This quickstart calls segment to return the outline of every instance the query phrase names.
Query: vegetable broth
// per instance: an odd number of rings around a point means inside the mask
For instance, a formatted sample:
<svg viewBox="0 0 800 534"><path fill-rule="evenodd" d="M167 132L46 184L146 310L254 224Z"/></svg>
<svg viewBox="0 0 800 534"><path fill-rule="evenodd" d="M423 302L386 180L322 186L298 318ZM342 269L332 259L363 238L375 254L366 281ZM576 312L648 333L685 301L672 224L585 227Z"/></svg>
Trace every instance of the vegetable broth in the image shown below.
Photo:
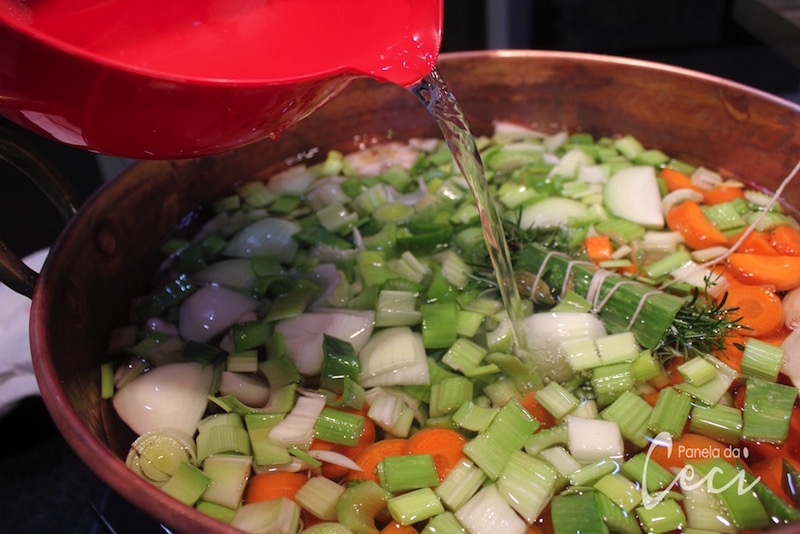
<svg viewBox="0 0 800 534"><path fill-rule="evenodd" d="M725 245L756 221L760 233L798 226L792 217L742 185L641 147L629 136L594 139L584 133L541 133L517 125L499 124L494 136L463 144L466 122L440 100L439 116L447 140L464 158L461 177L441 140L388 143L348 155L332 152L311 167L297 166L262 182L249 182L212 207L217 214L196 237L173 242L165 273L167 293L139 304L139 319L161 318L137 329L134 346L115 358L118 391L114 403L143 378L154 381L176 361L192 360L179 376L197 376L198 437L191 436L193 425L166 437L201 472L206 459L236 451L255 462L241 475L263 489L235 497L228 520L263 497L291 517L300 510L267 490L270 472L297 468L311 480L336 481L343 512L332 516L352 530L376 531L370 515L363 524L346 511L367 501L385 504L409 491L408 482L395 477L408 468L440 480L426 483L448 508L429 520L466 522L488 503L512 522L506 530L517 531L530 524L570 531L563 521L619 509L628 528L654 527L657 513L624 504L619 495L639 495L636 466L652 440L666 430L674 434L673 466L704 458L740 459L745 446L758 468L797 438L795 391L775 368L774 352L752 341L788 334L779 325L757 337L743 337L720 295L746 284L736 279L678 274L687 257L699 265L678 226L645 229L622 204L603 198L611 180L626 168L644 169L622 184L654 180L660 187L658 206L670 194L664 168L680 170L690 188L695 172L719 186L739 188L729 200L742 220L726 230ZM522 335L537 365L519 367L510 335L503 335L504 304L520 299L513 273L500 274L504 262L515 273L525 272L529 286L550 288L519 306ZM510 509L506 466L550 483L538 490L554 498L540 508ZM747 421L770 395L791 408L773 415L790 437L754 433ZM230 324L186 326L183 313L202 290L204 299L226 301L217 314ZM149 460L142 440L133 447L128 463L159 485L171 479L173 467ZM667 413L687 410L676 429L662 411L643 427L627 422L623 408L652 415L661 395L668 396ZM215 377L209 410L205 394L210 367L268 382L270 392ZM242 443L211 454L205 435L230 421L231 435L247 436ZM460 506L445 477L451 472L484 477ZM304 438L285 436L307 410L337 421L338 431L306 424ZM512 436L482 451L479 444L492 441L492 421L514 420ZM425 103L447 93L438 79L416 89ZM413 467L382 460L410 455L432 455L435 473L423 458ZM762 528L764 514L727 517L743 528ZM410 444L425 428L442 430L433 447ZM307 528L326 518L300 494ZM448 462L436 455L460 436L463 454ZM736 354L734 343L763 351L765 365ZM149 437L158 429L142 430L122 408L120 414L136 432ZM401 501L391 501L390 514L396 522L405 517ZM686 515L694 508L667 497L663 502ZM432 390L460 399L458 407L435 399ZM679 354L708 365L683 369ZM258 235L269 235L269 250L255 249ZM487 220L496 223L495 239L485 239ZM409 521L419 530L429 525L427 518ZM718 227L731 220L708 212ZM168 401L188 409L187 396ZM491 174L488 180L478 171L482 160ZM747 274L746 266L731 264L737 275ZM668 465L660 448L651 458ZM385 449L366 451L371 439ZM207 504L200 491L192 503ZM578 466L566 474L553 471Z"/></svg>

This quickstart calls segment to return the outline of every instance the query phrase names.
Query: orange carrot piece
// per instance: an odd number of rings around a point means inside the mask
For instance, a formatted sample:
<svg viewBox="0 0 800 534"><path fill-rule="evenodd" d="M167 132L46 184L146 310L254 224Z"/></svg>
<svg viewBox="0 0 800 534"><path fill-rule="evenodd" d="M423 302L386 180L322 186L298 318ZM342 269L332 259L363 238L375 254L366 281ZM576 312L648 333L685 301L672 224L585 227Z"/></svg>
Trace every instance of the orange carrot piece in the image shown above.
<svg viewBox="0 0 800 534"><path fill-rule="evenodd" d="M418 534L416 529L410 525L402 525L396 521L391 521L378 532L381 534Z"/></svg>
<svg viewBox="0 0 800 534"><path fill-rule="evenodd" d="M535 397L536 392L532 390L524 394L520 401L520 403L527 412L539 421L540 425L539 429L546 429L556 426L558 422L553 415L544 408Z"/></svg>
<svg viewBox="0 0 800 534"><path fill-rule="evenodd" d="M392 438L374 442L365 448L353 459L362 469L362 471L351 470L348 474L348 480L371 480L379 484L379 480L377 474L377 465L385 458L389 456L399 456L404 454L407 444L408 439L398 438Z"/></svg>
<svg viewBox="0 0 800 534"><path fill-rule="evenodd" d="M666 469L676 468L680 469L684 466L687 460L712 457L719 457L734 466L736 459L732 453L729 446L713 439L699 434L685 432L678 438L672 440L671 452L667 447L657 446L647 450L651 460L657 463Z"/></svg>
<svg viewBox="0 0 800 534"><path fill-rule="evenodd" d="M418 431L408 438L406 447L405 454L431 454L439 476L440 482L465 456L462 450L467 441L462 434L452 429L436 427L428 427Z"/></svg>
<svg viewBox="0 0 800 534"><path fill-rule="evenodd" d="M668 167L666 167L660 170L659 175L663 180L666 186L669 191L674 191L680 189L691 189L704 194L704 190L693 184L691 180L691 177L675 169Z"/></svg>
<svg viewBox="0 0 800 534"><path fill-rule="evenodd" d="M728 241L724 234L713 225L705 215L697 203L693 201L686 201L671 209L666 216L666 221L669 228L680 233L687 245L693 249L701 249L716 246L726 246Z"/></svg>
<svg viewBox="0 0 800 534"><path fill-rule="evenodd" d="M245 504L275 499L285 497L294 500L297 492L305 483L309 479L306 474L295 472L274 471L254 475L248 482L244 497Z"/></svg>
<svg viewBox="0 0 800 534"><path fill-rule="evenodd" d="M732 315L742 317L740 324L748 328L740 331L742 335L759 338L769 336L777 332L784 325L785 315L780 297L765 287L740 284L729 287L726 307L738 308Z"/></svg>
<svg viewBox="0 0 800 534"><path fill-rule="evenodd" d="M800 287L800 256L777 255L777 256L742 253L732 253L728 259L729 272L742 282L746 284L768 286L777 291L788 291L795 288Z"/></svg>
<svg viewBox="0 0 800 534"><path fill-rule="evenodd" d="M711 189L702 191L703 197L703 203L707 205L712 205L731 201L743 197L743 189L744 188L726 185L717 185Z"/></svg>
<svg viewBox="0 0 800 534"><path fill-rule="evenodd" d="M788 225L783 225L776 228L770 232L771 244L779 254L793 256L800 256L800 230Z"/></svg>
<svg viewBox="0 0 800 534"><path fill-rule="evenodd" d="M614 250L609 236L605 235L593 235L591 236L587 236L584 240L584 246L590 259L596 264L600 262L610 260Z"/></svg>
<svg viewBox="0 0 800 534"><path fill-rule="evenodd" d="M772 244L770 234L766 232L761 232L753 231L747 235L743 241L736 250L741 253L749 253L763 255L780 255ZM742 231L729 239L729 245L732 246L739 240L743 232Z"/></svg>

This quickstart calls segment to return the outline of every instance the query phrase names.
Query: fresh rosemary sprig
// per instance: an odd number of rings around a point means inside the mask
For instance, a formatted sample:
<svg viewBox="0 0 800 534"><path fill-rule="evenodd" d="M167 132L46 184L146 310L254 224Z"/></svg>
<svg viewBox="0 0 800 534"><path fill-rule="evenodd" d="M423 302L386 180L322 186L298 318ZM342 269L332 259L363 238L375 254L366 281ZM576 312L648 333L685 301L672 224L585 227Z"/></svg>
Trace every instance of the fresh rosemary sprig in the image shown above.
<svg viewBox="0 0 800 534"><path fill-rule="evenodd" d="M708 297L700 298L700 291L694 290L692 299L685 304L677 313L671 327L662 341L652 352L663 361L675 356L692 357L724 350L726 346L726 338L731 332L744 328L740 323L741 317L736 316L736 308L725 308L726 295L717 303Z"/></svg>

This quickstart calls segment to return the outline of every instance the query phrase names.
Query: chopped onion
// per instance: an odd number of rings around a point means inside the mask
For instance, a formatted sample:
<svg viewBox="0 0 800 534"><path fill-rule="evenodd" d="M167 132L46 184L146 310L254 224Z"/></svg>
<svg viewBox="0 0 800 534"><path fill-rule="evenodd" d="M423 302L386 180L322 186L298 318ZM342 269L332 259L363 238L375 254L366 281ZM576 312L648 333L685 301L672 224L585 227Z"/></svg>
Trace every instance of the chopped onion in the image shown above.
<svg viewBox="0 0 800 534"><path fill-rule="evenodd" d="M796 329L791 332L784 340L781 346L784 350L784 357L780 371L782 373L788 377L793 385L798 388L798 395L800 398L800 329Z"/></svg>
<svg viewBox="0 0 800 534"><path fill-rule="evenodd" d="M661 212L665 215L675 207L680 204L687 201L692 201L699 202L703 200L703 195L697 191L687 188L680 188L682 189L677 189L665 195L661 201Z"/></svg>
<svg viewBox="0 0 800 534"><path fill-rule="evenodd" d="M374 312L368 311L319 309L314 312L301 314L300 316L278 322L275 327L275 332L283 335L287 353L294 362L299 372L306 376L312 376L320 373L323 358L322 343L324 333L351 343L357 354L371 336L374 326Z"/></svg>
<svg viewBox="0 0 800 534"><path fill-rule="evenodd" d="M663 214L661 210L661 196L657 181L654 166L633 166L619 170L610 177L604 191L604 200L606 205L613 214L649 228L662 228L664 224Z"/></svg>
<svg viewBox="0 0 800 534"><path fill-rule="evenodd" d="M587 206L581 202L576 200L560 197L548 197L523 209L519 220L519 224L522 229L541 228L550 228L567 225L572 218L579 218L586 217L589 212ZM516 214L509 215L516 219Z"/></svg>
<svg viewBox="0 0 800 534"><path fill-rule="evenodd" d="M270 390L269 385L265 380L254 374L223 371L221 378L219 389L222 395L232 395L247 406L257 407L266 405L270 397Z"/></svg>
<svg viewBox="0 0 800 534"><path fill-rule="evenodd" d="M238 258L249 258L255 256L276 256L283 263L292 263L298 250L298 243L291 237L300 230L300 225L294 221L269 217L250 224L233 236L222 251L223 255Z"/></svg>
<svg viewBox="0 0 800 534"><path fill-rule="evenodd" d="M205 342L228 329L241 317L246 313L254 311L258 306L258 301L241 293L224 287L208 286L201 288L191 295L181 304L178 322L180 334L184 339L199 342Z"/></svg>
<svg viewBox="0 0 800 534"><path fill-rule="evenodd" d="M340 453L330 450L309 450L308 452L311 457L323 462L333 464L357 471L364 471L361 467L351 459Z"/></svg>
<svg viewBox="0 0 800 534"><path fill-rule="evenodd" d="M140 376L117 391L112 400L115 410L122 420L135 432L139 435L158 429L174 429L189 435L194 435L198 423L203 415L208 403L207 398L213 381L214 373L213 367L194 362L185 362L166 365L154 369Z"/></svg>
<svg viewBox="0 0 800 534"><path fill-rule="evenodd" d="M283 192L298 193L303 193L316 178L316 173L307 169L303 163L289 168L284 171L271 175L267 183L267 187L273 192L279 194Z"/></svg>
<svg viewBox="0 0 800 534"><path fill-rule="evenodd" d="M251 266L251 261L247 259L228 259L214 262L201 270L191 275L192 280L200 284L207 285L219 285L241 290L246 291L251 291L256 281L256 277Z"/></svg>
<svg viewBox="0 0 800 534"><path fill-rule="evenodd" d="M595 339L606 334L605 327L599 319L590 313L568 312L544 312L530 315L523 320L523 326L526 334L530 356L537 364L545 376L560 381L567 379L571 376L572 372L565 358L560 354L559 346L562 341L577 337L589 337Z"/></svg>

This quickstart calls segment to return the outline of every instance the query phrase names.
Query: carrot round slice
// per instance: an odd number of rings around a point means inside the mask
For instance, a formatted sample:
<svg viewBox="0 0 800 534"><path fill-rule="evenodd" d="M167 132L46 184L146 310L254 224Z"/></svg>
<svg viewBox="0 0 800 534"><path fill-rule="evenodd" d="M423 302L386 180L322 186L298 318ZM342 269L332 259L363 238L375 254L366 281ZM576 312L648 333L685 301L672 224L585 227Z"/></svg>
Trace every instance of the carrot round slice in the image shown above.
<svg viewBox="0 0 800 534"><path fill-rule="evenodd" d="M305 483L309 479L306 474L294 472L275 471L265 473L257 474L249 480L244 497L245 504L275 499L285 497L294 500L297 492Z"/></svg>
<svg viewBox="0 0 800 534"><path fill-rule="evenodd" d="M795 288L800 287L800 256L776 255L762 255L743 253L732 253L728 259L729 271L738 279L746 284L770 286L777 291L788 291Z"/></svg>
<svg viewBox="0 0 800 534"><path fill-rule="evenodd" d="M696 202L690 200L682 203L670 210L666 216L667 225L672 230L680 233L687 245L693 249L702 249L714 246L726 246L728 241L724 234L713 225Z"/></svg>
<svg viewBox="0 0 800 534"><path fill-rule="evenodd" d="M464 457L463 448L466 443L465 437L457 431L446 428L429 427L420 430L408 438L408 442L405 450L405 454L431 454L439 476L440 482Z"/></svg>
<svg viewBox="0 0 800 534"><path fill-rule="evenodd" d="M709 190L703 191L703 203L707 205L712 205L731 201L744 196L743 192L743 188L729 185L718 185Z"/></svg>
<svg viewBox="0 0 800 534"><path fill-rule="evenodd" d="M791 226L783 225L776 228L770 232L771 244L780 254L794 256L800 256L800 230Z"/></svg>
<svg viewBox="0 0 800 534"><path fill-rule="evenodd" d="M741 334L759 338L771 335L780 330L784 324L785 316L781 300L775 293L764 287L740 284L729 287L728 296L726 306L738 308L733 314L742 318L740 324L749 328L741 330Z"/></svg>
<svg viewBox="0 0 800 534"><path fill-rule="evenodd" d="M375 442L363 449L353 460L362 468L362 471L351 470L348 474L348 480L371 480L379 484L379 480L377 474L377 465L385 458L389 456L399 456L405 454L408 439L396 438L391 438Z"/></svg>

